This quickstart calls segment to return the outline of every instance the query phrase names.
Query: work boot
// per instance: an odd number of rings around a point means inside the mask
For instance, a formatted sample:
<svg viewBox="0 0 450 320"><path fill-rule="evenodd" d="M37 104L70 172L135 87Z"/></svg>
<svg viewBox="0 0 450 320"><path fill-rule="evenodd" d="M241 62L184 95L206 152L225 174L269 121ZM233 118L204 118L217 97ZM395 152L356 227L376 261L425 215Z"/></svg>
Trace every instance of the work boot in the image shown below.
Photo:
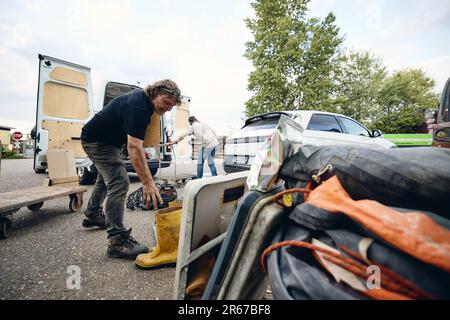
<svg viewBox="0 0 450 320"><path fill-rule="evenodd" d="M181 220L181 214L182 210L181 207L174 207L158 210L155 215L157 233L156 231L157 244L156 247L152 248L151 252L147 254L141 254L137 256L135 263L138 268L145 269L149 269L172 266L175 266L177 259L180 228Z"/></svg>
<svg viewBox="0 0 450 320"><path fill-rule="evenodd" d="M90 216L86 218L82 221L82 226L86 228L88 228L97 227L102 229L106 229L105 215L104 212L99 212L98 214Z"/></svg>
<svg viewBox="0 0 450 320"><path fill-rule="evenodd" d="M132 230L131 228L126 231L108 238L109 244L107 251L107 256L113 258L121 258L133 260L140 254L148 252L148 247L140 244L130 235Z"/></svg>

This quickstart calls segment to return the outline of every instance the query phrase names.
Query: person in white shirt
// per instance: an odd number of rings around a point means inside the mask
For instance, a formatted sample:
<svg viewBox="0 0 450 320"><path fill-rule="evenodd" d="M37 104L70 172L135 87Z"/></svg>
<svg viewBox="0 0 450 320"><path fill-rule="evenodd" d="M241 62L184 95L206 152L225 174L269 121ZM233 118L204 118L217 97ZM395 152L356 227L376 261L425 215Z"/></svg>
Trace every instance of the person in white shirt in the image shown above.
<svg viewBox="0 0 450 320"><path fill-rule="evenodd" d="M174 139L175 140L169 144L175 144L182 140L187 136L193 134L197 140L201 142L201 149L199 153L198 161L197 166L197 178L203 178L203 169L205 160L207 160L212 176L217 176L217 171L214 162L216 148L219 144L216 134L212 128L208 125L204 123L199 122L194 116L190 116L188 120L190 124L190 128L184 133L178 137Z"/></svg>

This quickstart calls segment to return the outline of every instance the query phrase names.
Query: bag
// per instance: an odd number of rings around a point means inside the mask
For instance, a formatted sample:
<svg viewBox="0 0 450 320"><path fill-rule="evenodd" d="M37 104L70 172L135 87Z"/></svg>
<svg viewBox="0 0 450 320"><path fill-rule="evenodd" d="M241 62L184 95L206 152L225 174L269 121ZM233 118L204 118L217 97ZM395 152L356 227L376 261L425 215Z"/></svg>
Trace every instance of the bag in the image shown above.
<svg viewBox="0 0 450 320"><path fill-rule="evenodd" d="M372 199L389 206L422 210L433 212L450 219L450 150L439 148L407 148L373 149L349 146L303 146L298 153L287 160L283 165L280 177L285 180L287 189L305 187L309 181L314 181L314 186L332 176L336 175L351 197L356 200L365 199ZM296 203L303 202L302 196L296 198Z"/></svg>
<svg viewBox="0 0 450 320"><path fill-rule="evenodd" d="M291 189L294 201L291 209L285 209L290 218L278 231L269 247L262 254L261 260L268 273L273 295L277 299L450 299L450 227L448 199L450 199L450 151L436 148L392 149L386 150L357 148L350 146L303 146L299 152L284 163L280 176L286 181L286 189ZM382 287L374 289L369 284L371 277L369 270L377 270Z"/></svg>
<svg viewBox="0 0 450 320"><path fill-rule="evenodd" d="M278 299L352 299L365 297L387 299L422 299L429 298L446 299L450 298L450 235L449 222L431 213L414 212L388 207L371 200L353 200L341 185L339 179L335 176L323 183L306 197L306 202L296 206L289 217L290 222L280 230L272 241L273 245L263 253L263 262L267 256L267 268L274 297ZM366 285L367 278L366 269L373 266L378 267L384 277L382 281L382 291L371 290ZM326 258L321 257L321 248L327 248ZM330 274L336 279L341 281L330 281Z"/></svg>

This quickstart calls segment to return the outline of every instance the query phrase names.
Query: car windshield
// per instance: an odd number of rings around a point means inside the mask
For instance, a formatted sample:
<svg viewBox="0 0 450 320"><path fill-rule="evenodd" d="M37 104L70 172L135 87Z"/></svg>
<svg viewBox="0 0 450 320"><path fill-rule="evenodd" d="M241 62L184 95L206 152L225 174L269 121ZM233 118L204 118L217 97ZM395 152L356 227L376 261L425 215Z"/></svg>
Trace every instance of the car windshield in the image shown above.
<svg viewBox="0 0 450 320"><path fill-rule="evenodd" d="M240 130L243 131L263 130L266 129L274 129L278 125L280 117L276 117L264 118L260 120L258 120L249 124Z"/></svg>

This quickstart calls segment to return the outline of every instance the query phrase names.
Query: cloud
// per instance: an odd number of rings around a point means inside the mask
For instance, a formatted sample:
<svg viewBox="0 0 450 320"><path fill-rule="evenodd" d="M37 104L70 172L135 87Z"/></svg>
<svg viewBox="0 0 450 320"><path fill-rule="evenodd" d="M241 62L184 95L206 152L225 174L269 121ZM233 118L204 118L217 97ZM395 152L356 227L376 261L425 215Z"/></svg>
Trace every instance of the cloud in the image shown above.
<svg viewBox="0 0 450 320"><path fill-rule="evenodd" d="M358 0L360 9L370 22L365 29L357 30L347 30L347 41L344 45L350 46L358 50L371 51L377 56L382 58L386 66L392 71L407 68L421 68L436 81L436 90L439 91L445 78L450 75L446 58L450 48L449 44L446 38L450 31L450 0L437 0L431 1L427 0L403 1L380 1L372 0L368 1ZM374 28L379 24L380 28Z"/></svg>
<svg viewBox="0 0 450 320"><path fill-rule="evenodd" d="M0 124L14 127L25 133L29 132L33 125L35 120L37 81L37 68L38 64L36 59L35 64L21 55L11 50L3 49L0 52L0 67L2 71L2 75L0 78Z"/></svg>
<svg viewBox="0 0 450 320"><path fill-rule="evenodd" d="M328 11L334 10L334 9L336 5L336 0L312 0L309 5L309 9L314 12L318 12L322 10L322 9L326 9ZM343 0L339 0L341 1Z"/></svg>
<svg viewBox="0 0 450 320"><path fill-rule="evenodd" d="M192 112L201 120L206 121L218 129L218 134L225 133L230 125L240 127L242 123L240 119L245 108L244 103L249 97L246 87L248 75L251 69L251 63L243 57L245 50L245 42L249 40L249 34L241 17L237 16L225 21L209 40L197 39L187 45L177 66L177 73L180 80L180 85L185 86L185 91L193 96Z"/></svg>
<svg viewBox="0 0 450 320"><path fill-rule="evenodd" d="M364 21L366 22L366 27L370 30L380 30L382 27L382 15L386 4L386 0L358 0L357 5L362 16Z"/></svg>
<svg viewBox="0 0 450 320"><path fill-rule="evenodd" d="M192 112L202 120L209 123L220 132L242 125L241 116L250 93L246 90L248 75L252 68L251 63L243 57L246 42L252 38L243 20L254 15L248 0L238 0L219 2L187 3L173 0L149 1L111 0L107 1L69 0L63 2L56 0L10 1L0 1L0 66L3 75L0 79L0 122L13 119L30 123L30 130L34 122L38 64L37 53L45 54L91 67L96 107L100 107L105 83L108 80L135 84L139 81L143 85L162 78L171 78L177 81L183 93L192 96ZM353 2L341 0L312 0L311 7L325 14L334 9L342 15L337 17L346 27L351 19L343 13L359 12L367 24L363 40L352 37L354 30L346 28L347 38L356 49L370 50L382 57L391 70L406 67L421 67L440 83L450 74L448 54L436 52L434 43L417 43L416 38L420 35L425 36L435 30L450 30L450 0L434 0L432 6L425 0L408 1L407 10L398 13L397 17L387 22L385 14L392 2L374 0Z"/></svg>
<svg viewBox="0 0 450 320"><path fill-rule="evenodd" d="M435 85L434 89L437 93L441 93L446 81L450 76L450 55L437 56L426 59L409 59L410 53L416 49L411 45L399 45L394 47L387 49L378 52L378 55L385 57L384 61L388 68L392 71L410 68L422 69L427 76L435 80Z"/></svg>
<svg viewBox="0 0 450 320"><path fill-rule="evenodd" d="M34 120L24 120L20 118L14 117L9 117L7 118L2 118L1 120L1 124L4 125L14 128L14 131L18 131L24 134L29 134L31 130L31 129L35 124Z"/></svg>
<svg viewBox="0 0 450 320"><path fill-rule="evenodd" d="M435 88L435 92L441 93L447 80L450 76L450 55L435 57L431 59L425 60L417 64L416 67L421 68L430 76L436 81Z"/></svg>
<svg viewBox="0 0 450 320"><path fill-rule="evenodd" d="M386 27L383 34L390 39L389 44L420 36L421 34L428 35L436 29L450 29L450 0L435 0L431 1L427 0L417 0L408 4L405 11L394 19L389 26Z"/></svg>
<svg viewBox="0 0 450 320"><path fill-rule="evenodd" d="M213 17L215 24L214 28L198 24L197 17L188 15L181 10L175 14L173 1L163 0L162 9L155 10L155 3L111 0L103 1L71 0L64 3L54 0L42 1L21 1L0 6L0 28L0 67L7 75L0 79L1 88L0 107L2 121L17 117L33 126L34 120L38 63L37 54L41 53L91 67L96 108L100 108L105 82L109 80L135 84L139 81L143 85L162 78L171 78L177 81L184 93L193 97L192 109L201 119L214 125L220 132L240 121L247 94L246 87L247 76L251 66L243 56L248 35L243 19L251 12L248 1L236 0L229 10L230 15L226 17ZM15 106L20 99L22 105L13 112L6 106ZM211 19L206 7L202 19Z"/></svg>

